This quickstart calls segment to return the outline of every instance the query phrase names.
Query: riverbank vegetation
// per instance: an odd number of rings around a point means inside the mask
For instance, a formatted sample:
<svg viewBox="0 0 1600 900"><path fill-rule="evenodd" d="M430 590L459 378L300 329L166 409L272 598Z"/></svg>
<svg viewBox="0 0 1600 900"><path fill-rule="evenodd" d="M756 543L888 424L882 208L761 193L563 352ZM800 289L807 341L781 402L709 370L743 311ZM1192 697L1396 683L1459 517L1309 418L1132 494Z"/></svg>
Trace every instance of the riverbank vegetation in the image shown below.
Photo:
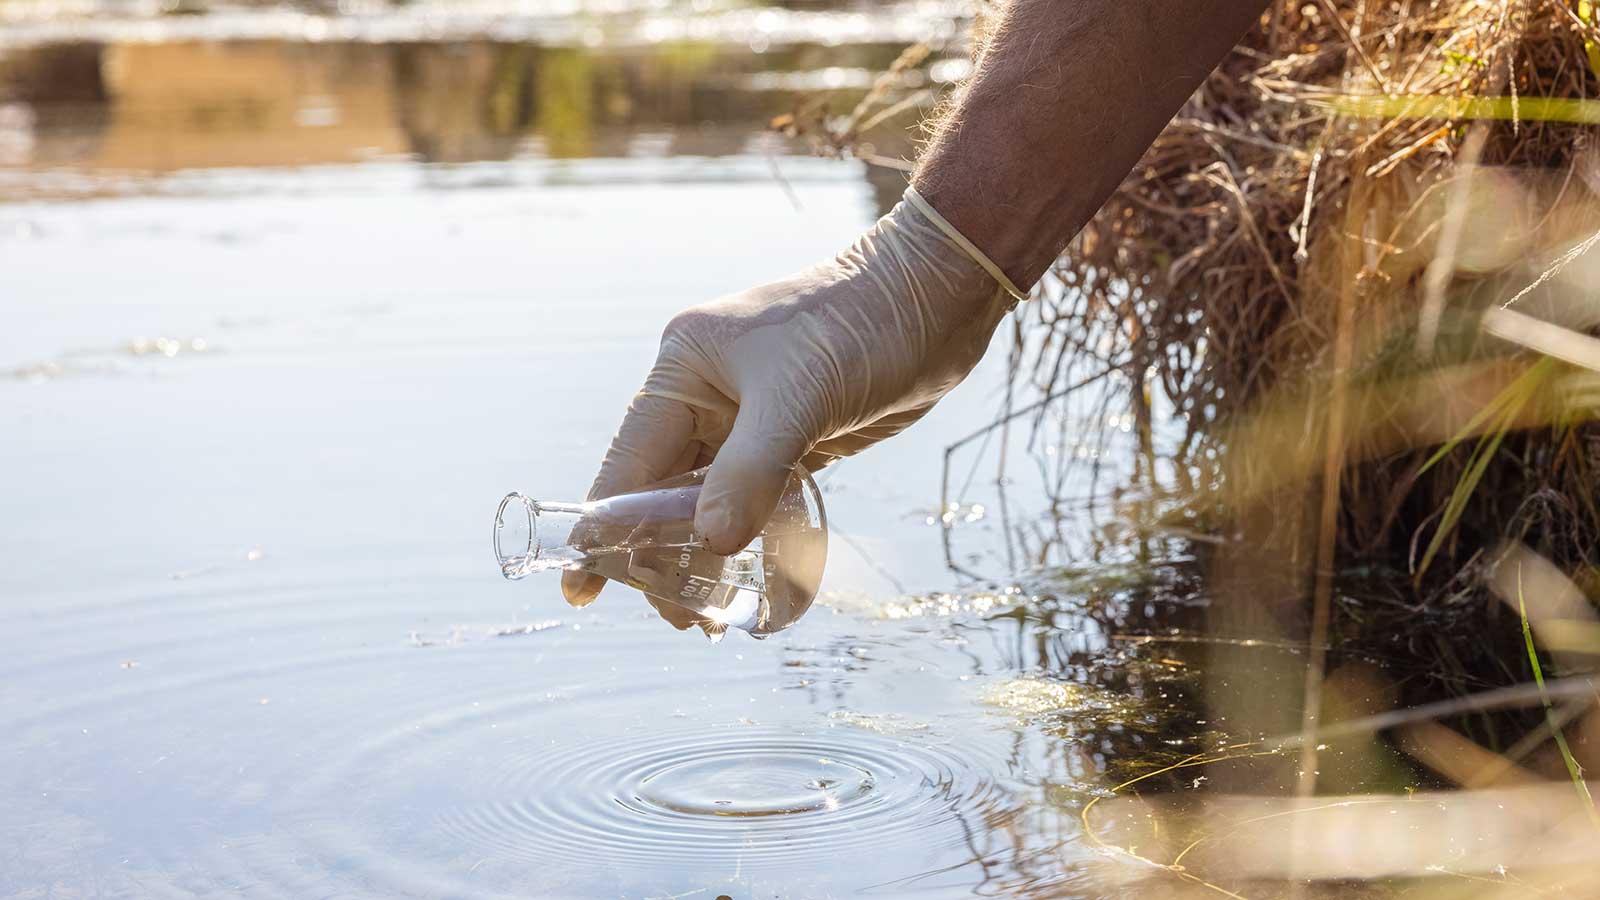
<svg viewBox="0 0 1600 900"><path fill-rule="evenodd" d="M1588 680L1600 655L1600 429L1594 421L1600 389L1600 99L1600 24L1588 0L1317 0L1277 3L1198 91L1018 313L1015 362L1019 385L997 422L1026 409L1037 429L1075 385L1092 382L1097 408L1131 416L1137 441L1131 477L1100 484L1127 543L1181 548L1206 569L1211 600L1203 630L1205 714L1229 737L1224 746L1124 786L1208 778L1225 792L1182 821L1149 804L1114 815L1136 835L1106 848L1169 869L1188 887L1229 891L1195 867L1202 858L1234 877L1357 879L1457 872L1484 890L1571 888L1591 876L1598 818L1586 773L1600 766L1600 693ZM1242 645L1299 647L1266 668ZM1008 525L1036 563L1050 558L1024 525ZM1472 792L1430 793L1429 813L1393 793L1453 787ZM1510 854L1529 868L1509 876L1475 866Z"/></svg>

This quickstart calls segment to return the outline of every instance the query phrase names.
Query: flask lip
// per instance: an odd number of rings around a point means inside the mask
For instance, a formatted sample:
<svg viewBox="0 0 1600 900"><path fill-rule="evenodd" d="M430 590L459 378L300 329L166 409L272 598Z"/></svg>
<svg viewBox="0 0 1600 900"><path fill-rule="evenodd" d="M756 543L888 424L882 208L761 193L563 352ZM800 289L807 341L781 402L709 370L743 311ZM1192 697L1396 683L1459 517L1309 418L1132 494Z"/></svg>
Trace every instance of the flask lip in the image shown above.
<svg viewBox="0 0 1600 900"><path fill-rule="evenodd" d="M493 540L497 560L505 577L513 580L524 576L526 563L539 557L541 549L537 524L537 503L519 492L511 492L501 502L496 513ZM523 568L522 574L514 574L513 569Z"/></svg>

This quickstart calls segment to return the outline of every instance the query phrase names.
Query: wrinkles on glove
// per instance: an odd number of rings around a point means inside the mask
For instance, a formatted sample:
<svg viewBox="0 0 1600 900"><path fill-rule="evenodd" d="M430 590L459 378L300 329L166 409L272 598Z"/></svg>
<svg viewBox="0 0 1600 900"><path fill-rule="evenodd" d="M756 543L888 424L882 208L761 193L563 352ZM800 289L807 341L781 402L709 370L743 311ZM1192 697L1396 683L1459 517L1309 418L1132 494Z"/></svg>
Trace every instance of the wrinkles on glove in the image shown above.
<svg viewBox="0 0 1600 900"><path fill-rule="evenodd" d="M1012 302L991 274L912 202L902 202L835 258L784 279L686 310L673 318L664 333L657 360L605 459L593 497L633 489L691 458L713 457L696 512L695 527L711 550L727 555L745 546L766 523L794 465L815 468L856 453L909 427L968 374L983 355L994 329Z"/></svg>

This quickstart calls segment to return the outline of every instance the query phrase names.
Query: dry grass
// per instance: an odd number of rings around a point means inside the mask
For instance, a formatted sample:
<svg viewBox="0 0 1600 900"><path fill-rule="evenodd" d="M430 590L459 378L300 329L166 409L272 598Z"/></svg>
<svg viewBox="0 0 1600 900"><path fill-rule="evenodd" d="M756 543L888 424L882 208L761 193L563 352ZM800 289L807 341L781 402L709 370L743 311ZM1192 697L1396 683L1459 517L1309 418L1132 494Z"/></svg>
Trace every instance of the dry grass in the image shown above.
<svg viewBox="0 0 1600 900"><path fill-rule="evenodd" d="M1102 404L1127 404L1147 454L1175 464L1138 466L1136 520L1198 537L1209 569L1205 715L1246 741L1218 759L1197 759L1221 793L1196 811L1120 800L1107 811L1138 834L1106 850L1170 876L1171 886L1227 895L1280 881L1444 877L1422 893L1590 892L1597 813L1584 772L1600 763L1600 696L1587 681L1600 654L1594 602L1600 583L1600 427L1600 341L1600 252L1600 35L1590 3L1555 0L1316 0L1278 4L1195 96L1058 263L1020 324L1018 372L1046 402L1006 399L1043 419L1065 386L1091 373ZM1406 769L1465 790L1407 798L1349 791L1333 772L1357 766L1363 785ZM1359 564L1410 576L1353 598L1335 576ZM1243 639L1306 648L1265 667L1237 651ZM1184 433L1158 450L1157 410L1177 412ZM1354 661L1364 652L1388 661L1376 669ZM1106 825L1084 812L1091 836ZM857 135L848 123L836 152Z"/></svg>
<svg viewBox="0 0 1600 900"><path fill-rule="evenodd" d="M1360 395L1346 422L1343 453L1363 464L1344 479L1339 506L1339 549L1358 555L1407 557L1417 538L1464 561L1453 535L1462 528L1468 547L1499 535L1511 521L1563 542L1561 557L1583 563L1600 518L1593 506L1592 434L1572 431L1501 440L1475 479L1482 488L1469 508L1436 527L1457 486L1479 462L1471 441L1427 466L1431 452L1536 358L1481 335L1477 317L1535 281L1544 266L1600 228L1591 125L1538 119L1539 98L1583 102L1600 88L1588 57L1596 31L1563 2L1329 2L1280 4L1194 98L1061 260L1034 315L1051 336L1030 370L1045 389L1083 359L1120 368L1130 404L1143 407L1146 378L1188 418L1192 435L1182 448L1193 483L1164 486L1176 496L1216 481L1206 462L1222 448L1250 445L1249 457L1230 461L1233 494L1206 499L1246 503L1265 487L1319 471L1336 374ZM1600 308L1559 273L1517 301L1517 310L1554 304L1585 328ZM1260 448L1295 444L1291 467ZM1504 97L1497 106L1424 101ZM1438 412L1419 405L1420 392L1431 392ZM1336 366L1341 333L1348 361ZM1553 409L1530 419L1552 421Z"/></svg>
<svg viewBox="0 0 1600 900"><path fill-rule="evenodd" d="M1047 335L1026 367L1036 389L1048 392L1068 372L1116 369L1123 401L1146 423L1160 399L1187 418L1174 477L1149 479L1142 496L1174 524L1223 538L1208 555L1214 603L1206 629L1217 642L1206 677L1207 714L1237 735L1289 733L1296 737L1216 783L1226 791L1298 794L1270 801L1224 796L1197 815L1141 810L1142 821L1195 837L1155 862L1191 884L1205 871L1241 877L1390 878L1456 872L1490 895L1531 886L1506 882L1502 865L1555 874L1536 885L1560 892L1591 877L1597 816L1584 769L1599 766L1600 697L1584 679L1600 657L1594 605L1600 549L1600 431L1594 423L1599 346L1588 334L1600 323L1600 146L1600 56L1591 6L1546 0L1441 1L1280 3L1203 87L1057 265L1031 323ZM1319 799L1318 771L1345 749L1325 738L1340 711L1381 693L1401 706L1371 732L1409 763L1468 790L1419 803L1371 794ZM1335 573L1375 562L1410 575L1410 587L1388 602L1341 603ZM1241 667L1228 639L1303 640L1307 656L1266 671ZM1344 679L1351 648L1381 649L1392 663L1373 679ZM1512 709L1488 709L1472 699L1506 686L1538 687ZM1549 673L1565 678L1559 701L1543 689ZM1261 591L1264 572L1277 573L1282 589Z"/></svg>
<svg viewBox="0 0 1600 900"><path fill-rule="evenodd" d="M1600 534L1600 432L1593 424L1598 344L1586 335L1600 320L1600 254L1591 252L1600 229L1600 75L1592 10L1556 0L1471 0L1463 2L1325 0L1278 4L1195 96L1056 266L1028 315L1038 349L1023 365L1035 389L1048 391L1070 373L1110 368L1144 435L1158 402L1187 420L1168 478L1150 477L1139 497L1164 511L1168 526L1223 536L1216 574L1277 568L1292 585L1281 604L1220 613L1221 631L1304 636L1391 636L1428 622L1424 644L1454 642L1455 655L1431 647L1424 655L1466 677L1459 659L1502 659L1519 648L1490 623L1481 577L1487 548L1506 538L1527 542L1583 584L1594 584ZM1330 604L1332 571L1373 561L1410 573L1419 584L1413 602L1336 617ZM1436 684L1412 695L1430 700Z"/></svg>
<svg viewBox="0 0 1600 900"><path fill-rule="evenodd" d="M1133 413L1144 453L1173 464L1135 466L1141 484L1111 486L1140 506L1127 520L1198 538L1212 601L1203 635L1205 715L1244 743L1200 765L1221 794L1197 812L1120 800L1105 809L1133 838L1085 812L1085 824L1113 854L1171 875L1173 887L1233 895L1243 879L1446 877L1442 893L1593 893L1596 811L1586 773L1600 767L1600 692L1589 682L1600 656L1600 425L1600 340L1600 118L1600 29L1590 0L1300 0L1278 3L1199 91L1053 269L1019 323L1018 376L1045 400L1008 395L1004 423L1024 410L1042 420L1066 387L1082 378ZM1374 770L1408 770L1465 790L1408 798L1359 792L1320 771L1340 769L1340 756ZM1305 649L1266 666L1244 660L1240 642ZM1401 575L1352 594L1341 579L1358 567ZM1166 409L1184 424L1166 444L1152 422ZM827 147L848 153L859 108Z"/></svg>

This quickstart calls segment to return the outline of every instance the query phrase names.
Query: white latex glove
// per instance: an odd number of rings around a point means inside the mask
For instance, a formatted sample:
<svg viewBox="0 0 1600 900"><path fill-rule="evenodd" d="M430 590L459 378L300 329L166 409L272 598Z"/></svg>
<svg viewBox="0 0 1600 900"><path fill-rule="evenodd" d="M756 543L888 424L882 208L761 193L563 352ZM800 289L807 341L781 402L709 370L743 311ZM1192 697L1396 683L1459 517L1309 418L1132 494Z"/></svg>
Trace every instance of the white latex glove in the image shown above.
<svg viewBox="0 0 1600 900"><path fill-rule="evenodd" d="M711 468L696 509L695 527L713 553L732 555L751 541L770 517L793 465L815 470L896 434L916 421L968 374L984 353L995 327L1020 294L985 257L911 191L906 198L838 257L787 278L676 314L665 328L656 364L631 404L590 491L590 500L610 496L710 463ZM564 594L573 606L590 603L605 581L598 576L572 571L563 577Z"/></svg>

